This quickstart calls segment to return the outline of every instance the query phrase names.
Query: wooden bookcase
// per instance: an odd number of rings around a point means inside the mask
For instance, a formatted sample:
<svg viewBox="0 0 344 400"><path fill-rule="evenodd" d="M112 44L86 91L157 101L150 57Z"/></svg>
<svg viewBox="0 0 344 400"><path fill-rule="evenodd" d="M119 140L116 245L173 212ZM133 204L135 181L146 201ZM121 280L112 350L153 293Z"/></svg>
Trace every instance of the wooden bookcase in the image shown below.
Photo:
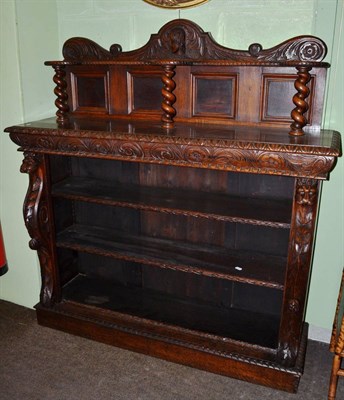
<svg viewBox="0 0 344 400"><path fill-rule="evenodd" d="M108 51L88 39L73 38L64 43L64 61L46 62L55 69L57 117L7 128L11 138L25 154L21 170L29 174L30 182L24 206L24 219L31 238L30 247L38 252L42 274L42 288L37 313L38 323L96 340L214 372L288 391L296 391L303 369L307 332L304 317L321 181L327 179L341 153L339 133L320 129L327 64L322 61L326 54L326 46L319 38L302 36L291 39L271 49L263 50L259 44L252 44L247 51L228 49L220 45L188 19L168 22L143 48L124 53L117 44Z"/></svg>

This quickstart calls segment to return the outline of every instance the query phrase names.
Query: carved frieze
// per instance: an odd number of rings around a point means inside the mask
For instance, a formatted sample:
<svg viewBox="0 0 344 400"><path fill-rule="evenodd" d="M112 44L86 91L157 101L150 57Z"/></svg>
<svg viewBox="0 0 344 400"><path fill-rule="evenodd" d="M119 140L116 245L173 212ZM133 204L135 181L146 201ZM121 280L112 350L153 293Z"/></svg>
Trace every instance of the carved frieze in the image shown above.
<svg viewBox="0 0 344 400"><path fill-rule="evenodd" d="M129 142L128 137L105 139L93 137L72 137L48 135L44 136L27 135L18 133L12 133L11 137L14 142L28 150L36 152L44 152L83 156L101 157L164 164L168 164L233 171L296 176L307 176L317 178L325 178L335 162L334 156L315 156L307 154L300 154L272 152L268 150L247 149L224 147L214 145L210 147L190 141L184 141L184 143L175 143L162 137L157 140L147 141L147 138L131 137Z"/></svg>

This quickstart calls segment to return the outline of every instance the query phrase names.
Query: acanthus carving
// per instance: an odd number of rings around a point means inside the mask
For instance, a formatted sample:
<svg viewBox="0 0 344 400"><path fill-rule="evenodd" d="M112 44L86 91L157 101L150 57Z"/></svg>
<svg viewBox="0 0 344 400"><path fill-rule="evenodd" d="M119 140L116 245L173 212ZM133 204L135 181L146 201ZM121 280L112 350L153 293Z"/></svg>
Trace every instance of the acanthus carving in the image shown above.
<svg viewBox="0 0 344 400"><path fill-rule="evenodd" d="M117 56L122 50L121 46L117 44L112 45L109 51L105 49L93 41L89 39L81 37L74 37L67 40L64 44L62 52L65 60L72 61L81 61L86 60L90 61L103 60L110 60Z"/></svg>
<svg viewBox="0 0 344 400"><path fill-rule="evenodd" d="M297 204L302 205L306 205L310 206L314 205L317 200L317 182L311 181L304 179L300 179L296 190L296 200ZM310 184L308 183L311 182Z"/></svg>
<svg viewBox="0 0 344 400"><path fill-rule="evenodd" d="M11 139L19 145L24 145L26 149L37 152L42 151L48 151L52 153L80 155L104 156L108 158L128 160L135 160L140 159L146 162L161 163L170 163L177 165L245 172L253 172L271 174L281 174L295 176L325 177L332 168L334 161L334 156L313 156L313 155L272 152L268 150L240 149L217 146L208 147L203 144L195 144L191 142L180 143L174 143L165 138L166 142L160 140L147 141L147 136L141 140L137 137L131 136L131 141L124 137L120 139L112 138L105 139L93 137L73 137L48 135L44 136L27 135L18 133L11 133Z"/></svg>
<svg viewBox="0 0 344 400"><path fill-rule="evenodd" d="M322 61L325 57L327 53L327 48L324 42L319 38L312 36L300 36L288 40L270 49L263 50L261 45L256 43L249 46L249 53L261 61L269 61L273 62L278 61L302 61L306 62L315 61Z"/></svg>
<svg viewBox="0 0 344 400"><path fill-rule="evenodd" d="M304 265L308 265L307 260L311 254L311 248L313 240L314 220L315 209L318 201L318 188L319 182L316 180L305 178L301 178L297 180L295 199L296 206L295 215L295 223L294 234L291 242L293 258L293 262L297 267L297 269L302 269Z"/></svg>
<svg viewBox="0 0 344 400"><path fill-rule="evenodd" d="M12 140L23 148L30 147L31 143L31 136L35 136L34 142L39 143L39 148L46 149L50 148L52 137L65 137L68 144L70 138L91 139L97 144L91 148L106 154L110 142L115 138L123 143L129 140L136 143L147 142L166 145L170 144L178 146L193 145L203 147L220 148L242 150L250 150L266 152L278 155L284 157L283 153L289 153L294 155L292 164L298 164L300 169L304 163L304 159L299 156L313 156L321 165L324 162L322 157L339 157L341 154L341 143L340 134L334 130L332 133L332 142L328 142L328 147L323 147L315 145L309 146L275 142L265 142L263 136L261 141L242 141L235 138L235 130L229 131L226 139L212 139L205 137L199 138L198 130L199 126L194 130L189 126L189 136L185 138L182 131L179 138L178 134L178 127L176 131L176 135L170 136L165 133L162 137L159 133L154 133L141 135L140 130L135 128L135 123L126 123L120 131L112 130L111 121L106 120L102 131L96 130L84 129L79 125L80 121L70 121L63 129L46 128L29 126L16 126L15 129L9 128L5 129L5 132L9 132Z"/></svg>
<svg viewBox="0 0 344 400"><path fill-rule="evenodd" d="M299 178L296 180L295 193L295 199L292 220L289 249L287 278L288 282L288 289L285 295L286 302L285 305L285 318L282 322L282 339L280 345L281 349L289 342L290 359L286 362L292 363L296 357L300 339L296 328L300 323L302 319L306 293L302 288L306 287L309 271L312 249L315 225L315 219L318 200L319 181L307 178Z"/></svg>
<svg viewBox="0 0 344 400"><path fill-rule="evenodd" d="M323 60L327 52L326 44L318 38L313 36L301 36L290 39L272 48L264 50L260 44L255 43L249 46L248 51L227 48L216 43L210 34L203 31L197 24L185 19L172 20L162 27L157 34L153 34L147 44L136 50L123 53L120 45L111 45L110 52L89 39L77 37L66 41L63 48L63 54L65 61L79 62L86 61L109 61L113 60L130 61L148 61L170 59L182 61L213 60L229 60L241 62L285 62L289 61L312 62L318 62Z"/></svg>
<svg viewBox="0 0 344 400"><path fill-rule="evenodd" d="M42 277L42 288L40 296L41 303L45 305L50 305L53 299L52 257L50 253L49 238L51 234L49 223L47 202L44 193L44 185L43 156L35 153L25 152L23 162L20 171L29 174L29 185L23 208L24 219L26 227L31 238L29 245L32 250L37 250L40 261Z"/></svg>

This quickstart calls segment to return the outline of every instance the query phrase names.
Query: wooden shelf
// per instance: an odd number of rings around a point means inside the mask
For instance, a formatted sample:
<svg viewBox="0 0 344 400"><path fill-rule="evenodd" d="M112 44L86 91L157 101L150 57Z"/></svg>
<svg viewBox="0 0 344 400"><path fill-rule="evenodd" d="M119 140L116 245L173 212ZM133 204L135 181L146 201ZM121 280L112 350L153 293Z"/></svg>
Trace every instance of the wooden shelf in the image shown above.
<svg viewBox="0 0 344 400"><path fill-rule="evenodd" d="M63 288L63 296L64 300L74 301L80 304L87 304L141 318L156 321L160 323L172 325L200 332L218 336L219 340L227 338L270 348L276 348L279 328L279 317L274 315L255 312L217 306L187 298L179 298L152 290L132 287L123 287L105 280L95 279L83 275L79 275Z"/></svg>
<svg viewBox="0 0 344 400"><path fill-rule="evenodd" d="M76 200L108 205L133 208L137 209L162 212L171 214L198 217L229 222L236 222L280 228L290 228L291 208L291 201L236 197L223 193L217 193L197 192L189 190L163 188L134 185L122 185L115 182L79 177L71 177L54 185L52 189L53 196Z"/></svg>
<svg viewBox="0 0 344 400"><path fill-rule="evenodd" d="M57 235L57 247L72 249L78 251L106 256L153 266L168 269L251 284L283 290L285 269L287 261L285 257L269 255L253 252L227 249L217 246L189 243L167 239L133 235L93 226L76 225L68 228Z"/></svg>

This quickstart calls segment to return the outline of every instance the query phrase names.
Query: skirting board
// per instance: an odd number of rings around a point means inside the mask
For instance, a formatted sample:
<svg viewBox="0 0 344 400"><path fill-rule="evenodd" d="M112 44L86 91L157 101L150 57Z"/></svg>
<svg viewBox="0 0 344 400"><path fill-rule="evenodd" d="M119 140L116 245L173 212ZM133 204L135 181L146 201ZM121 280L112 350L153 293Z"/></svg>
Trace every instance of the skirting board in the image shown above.
<svg viewBox="0 0 344 400"><path fill-rule="evenodd" d="M308 337L309 339L321 342L328 343L329 345L330 341L331 335L331 330L313 325L310 324L309 326L309 330Z"/></svg>

